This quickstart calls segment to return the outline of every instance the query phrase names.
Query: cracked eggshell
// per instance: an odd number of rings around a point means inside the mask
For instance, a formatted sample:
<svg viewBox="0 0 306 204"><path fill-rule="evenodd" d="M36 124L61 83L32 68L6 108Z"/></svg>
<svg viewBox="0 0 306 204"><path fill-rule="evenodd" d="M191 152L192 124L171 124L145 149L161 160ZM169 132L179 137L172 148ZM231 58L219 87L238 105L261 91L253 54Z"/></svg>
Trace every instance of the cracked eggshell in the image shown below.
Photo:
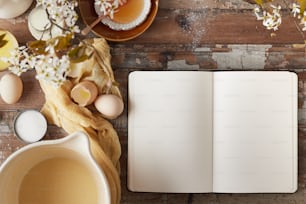
<svg viewBox="0 0 306 204"><path fill-rule="evenodd" d="M86 106L94 102L97 97L98 93L98 89L95 83L94 83L90 81L83 81L75 85L71 91L70 95L73 100L74 101L81 106Z"/></svg>

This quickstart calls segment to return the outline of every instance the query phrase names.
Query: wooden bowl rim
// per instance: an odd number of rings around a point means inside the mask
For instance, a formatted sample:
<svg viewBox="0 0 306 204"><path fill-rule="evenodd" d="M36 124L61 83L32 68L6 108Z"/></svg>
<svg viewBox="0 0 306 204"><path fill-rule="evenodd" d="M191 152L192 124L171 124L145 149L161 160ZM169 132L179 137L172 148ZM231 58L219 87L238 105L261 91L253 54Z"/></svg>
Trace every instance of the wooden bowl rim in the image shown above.
<svg viewBox="0 0 306 204"><path fill-rule="evenodd" d="M105 25L101 23L97 24L91 31L92 32L96 35L100 37L102 37L110 41L119 42L125 41L133 39L137 37L147 30L150 27L154 20L156 16L158 9L159 0L151 0L151 9L146 20L141 24L130 30L124 31L119 31L113 30L106 25ZM88 3L92 2L92 8L94 11L94 0L79 0L79 8L81 16L82 19L86 26L90 25L98 16L97 15L93 16L94 15L87 7L85 8L81 7L82 3ZM104 33L102 32L105 31ZM114 36L109 36L112 35Z"/></svg>

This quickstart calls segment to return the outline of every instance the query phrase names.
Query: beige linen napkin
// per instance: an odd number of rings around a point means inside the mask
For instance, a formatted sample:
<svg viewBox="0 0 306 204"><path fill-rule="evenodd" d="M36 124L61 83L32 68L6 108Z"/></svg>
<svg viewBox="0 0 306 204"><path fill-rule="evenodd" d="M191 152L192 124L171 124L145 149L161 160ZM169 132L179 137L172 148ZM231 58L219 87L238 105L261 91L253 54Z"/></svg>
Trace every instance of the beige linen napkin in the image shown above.
<svg viewBox="0 0 306 204"><path fill-rule="evenodd" d="M92 154L97 162L104 171L109 183L111 189L112 203L120 203L120 196L121 192L120 181L120 167L119 160L121 153L120 143L116 132L111 124L92 108L91 110L86 107L81 107L73 102L70 97L70 92L74 85L83 80L90 80L95 82L98 86L99 94L107 93L109 81L115 82L114 77L110 62L111 57L109 47L103 38L86 40L86 42L92 45L95 49L93 56L84 62L71 66L71 73L74 77L64 82L64 83L60 88L56 88L43 81L40 82L41 87L45 95L45 103L41 111L46 117L49 123L61 127L68 133L72 133L76 131L82 131L88 134L90 141ZM114 86L109 90L111 93L121 97L118 87Z"/></svg>

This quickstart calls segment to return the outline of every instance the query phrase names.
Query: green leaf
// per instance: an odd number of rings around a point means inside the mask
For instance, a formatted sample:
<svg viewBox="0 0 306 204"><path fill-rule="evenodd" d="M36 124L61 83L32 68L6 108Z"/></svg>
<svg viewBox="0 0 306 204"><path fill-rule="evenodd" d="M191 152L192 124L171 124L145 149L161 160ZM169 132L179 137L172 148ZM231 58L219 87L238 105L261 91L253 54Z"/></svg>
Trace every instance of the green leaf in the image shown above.
<svg viewBox="0 0 306 204"><path fill-rule="evenodd" d="M260 5L261 7L263 4L263 0L255 0L256 4Z"/></svg>
<svg viewBox="0 0 306 204"><path fill-rule="evenodd" d="M28 48L34 53L37 54L45 54L43 55L47 54L46 49L47 45L46 41L40 40L36 40L38 41L31 41L27 43Z"/></svg>
<svg viewBox="0 0 306 204"><path fill-rule="evenodd" d="M8 42L7 40L4 40L6 34L2 34L1 36L0 34L0 48L4 47Z"/></svg>
<svg viewBox="0 0 306 204"><path fill-rule="evenodd" d="M83 48L83 46L79 46L77 47L76 47L70 50L70 52L68 54L69 57L72 58L76 57L81 49Z"/></svg>
<svg viewBox="0 0 306 204"><path fill-rule="evenodd" d="M89 56L85 55L83 55L77 58L75 58L71 59L70 57L70 62L74 63L78 63L83 62L88 59L89 59Z"/></svg>
<svg viewBox="0 0 306 204"><path fill-rule="evenodd" d="M1 35L0 36L0 41L4 40L4 39L6 35L5 33Z"/></svg>
<svg viewBox="0 0 306 204"><path fill-rule="evenodd" d="M8 42L7 40L1 40L0 43L0 48L4 47Z"/></svg>
<svg viewBox="0 0 306 204"><path fill-rule="evenodd" d="M116 81L113 81L112 84L112 86L115 86L119 88L120 84Z"/></svg>
<svg viewBox="0 0 306 204"><path fill-rule="evenodd" d="M84 46L80 46L76 47L70 50L68 54L69 58L71 62L76 63L82 62L90 58L90 55L87 55L86 52L86 47Z"/></svg>
<svg viewBox="0 0 306 204"><path fill-rule="evenodd" d="M73 37L73 35L71 34L69 34L65 36L60 36L53 38L48 41L48 44L50 44L54 46L56 52L57 51L63 51L68 49L71 45L71 41Z"/></svg>
<svg viewBox="0 0 306 204"><path fill-rule="evenodd" d="M254 0L256 4L261 5L259 6L263 6L263 4L274 1L272 0Z"/></svg>
<svg viewBox="0 0 306 204"><path fill-rule="evenodd" d="M300 15L304 16L303 15L306 7L306 0L298 0L300 4Z"/></svg>

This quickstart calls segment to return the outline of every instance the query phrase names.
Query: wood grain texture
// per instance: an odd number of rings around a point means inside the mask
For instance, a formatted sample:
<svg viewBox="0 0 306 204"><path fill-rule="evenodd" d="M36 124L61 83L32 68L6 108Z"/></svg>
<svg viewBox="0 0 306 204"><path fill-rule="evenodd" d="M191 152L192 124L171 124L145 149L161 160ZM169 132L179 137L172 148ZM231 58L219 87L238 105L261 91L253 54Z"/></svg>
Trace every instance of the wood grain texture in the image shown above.
<svg viewBox="0 0 306 204"><path fill-rule="evenodd" d="M275 37L271 37L271 32L264 29L260 22L255 20L251 10L253 6L241 0L192 0L188 1L180 0L161 0L157 16L151 27L143 34L137 38L129 41L120 43L110 42L112 58L112 64L116 80L120 83L120 89L124 98L125 108L123 113L118 119L111 121L119 135L123 151L121 159L122 203L127 204L157 204L161 203L174 204L188 203L193 204L209 203L214 204L286 204L290 203L301 204L306 203L306 74L306 60L304 40L296 28L288 12L285 12L282 25ZM291 70L297 72L299 77L299 124L298 128L299 142L299 190L293 194L173 194L151 193L133 193L127 190L126 186L127 166L127 100L128 74L135 70L251 70ZM38 83L35 79L35 72L31 71L23 75L24 93L20 101L13 105L6 105L0 98L0 165L13 152L25 145L14 137L12 129L14 118L19 111L30 108L39 110L44 102L44 96ZM8 30L15 34L21 45L33 39L27 28L27 17L29 11L20 17L10 20L0 20L0 27ZM67 134L61 129L50 125L45 139L53 139L63 137ZM1 77L7 72L0 72ZM84 27L81 21L79 26Z"/></svg>
<svg viewBox="0 0 306 204"><path fill-rule="evenodd" d="M241 0L211 0L207 1L195 0L190 1L174 0L165 1L161 0L158 13L154 23L144 34L135 39L121 44L138 43L175 43L179 42L184 44L197 42L201 44L204 43L208 44L215 43L226 44L230 43L234 44L249 43L253 44L262 43L303 43L301 36L288 12L284 13L282 26L275 37L271 37L271 31L265 30L260 21L257 21L252 11L253 6ZM22 16L12 20L0 20L0 27L8 30L15 34L21 44L34 40L27 28L27 16L29 12ZM85 27L84 23L80 23L81 28Z"/></svg>

